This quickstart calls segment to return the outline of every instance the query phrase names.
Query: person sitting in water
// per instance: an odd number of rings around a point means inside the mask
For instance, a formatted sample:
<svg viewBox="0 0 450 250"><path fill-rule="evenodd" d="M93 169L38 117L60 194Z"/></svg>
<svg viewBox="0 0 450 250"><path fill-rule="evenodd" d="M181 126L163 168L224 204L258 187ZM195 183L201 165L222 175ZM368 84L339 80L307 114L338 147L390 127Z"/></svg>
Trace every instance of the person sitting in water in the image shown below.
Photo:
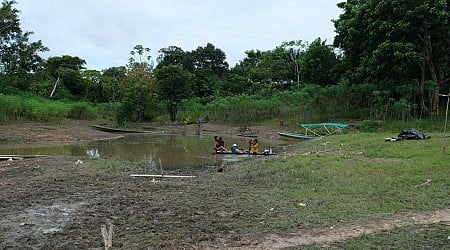
<svg viewBox="0 0 450 250"><path fill-rule="evenodd" d="M258 141L257 139L254 139L251 144L251 149L250 153L253 154L258 154L259 150L259 146Z"/></svg>
<svg viewBox="0 0 450 250"><path fill-rule="evenodd" d="M237 144L233 144L231 147L231 153L235 154L239 154L244 152L242 150L238 148Z"/></svg>

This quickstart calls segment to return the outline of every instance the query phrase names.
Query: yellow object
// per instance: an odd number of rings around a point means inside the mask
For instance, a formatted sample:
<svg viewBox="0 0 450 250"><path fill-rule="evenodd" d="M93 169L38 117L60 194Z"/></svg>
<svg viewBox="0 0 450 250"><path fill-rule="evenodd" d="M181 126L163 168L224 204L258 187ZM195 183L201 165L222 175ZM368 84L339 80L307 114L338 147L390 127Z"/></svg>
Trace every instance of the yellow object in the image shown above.
<svg viewBox="0 0 450 250"><path fill-rule="evenodd" d="M258 154L259 151L259 147L258 143L253 143L251 146L251 153L254 154Z"/></svg>

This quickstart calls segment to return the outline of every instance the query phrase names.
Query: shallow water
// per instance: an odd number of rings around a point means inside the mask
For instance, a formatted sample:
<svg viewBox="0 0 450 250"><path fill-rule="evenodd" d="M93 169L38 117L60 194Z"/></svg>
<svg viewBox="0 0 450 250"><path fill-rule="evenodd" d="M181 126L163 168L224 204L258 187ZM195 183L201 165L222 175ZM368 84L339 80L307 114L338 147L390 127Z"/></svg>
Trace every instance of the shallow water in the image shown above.
<svg viewBox="0 0 450 250"><path fill-rule="evenodd" d="M214 166L241 161L258 157L271 157L269 156L225 155L213 155L213 135L203 136L163 135L135 134L133 135L127 135L122 138L87 142L77 144L37 147L30 146L25 148L21 145L16 148L12 146L8 149L1 149L0 154L9 155L57 155L102 158L114 158L136 162L143 162L151 168L159 168L161 164L165 170L174 170L190 168L201 168L209 166ZM236 142L240 148L247 149L249 138L234 138L224 137L227 147ZM278 145L274 142L259 140L260 151L272 148L276 154Z"/></svg>

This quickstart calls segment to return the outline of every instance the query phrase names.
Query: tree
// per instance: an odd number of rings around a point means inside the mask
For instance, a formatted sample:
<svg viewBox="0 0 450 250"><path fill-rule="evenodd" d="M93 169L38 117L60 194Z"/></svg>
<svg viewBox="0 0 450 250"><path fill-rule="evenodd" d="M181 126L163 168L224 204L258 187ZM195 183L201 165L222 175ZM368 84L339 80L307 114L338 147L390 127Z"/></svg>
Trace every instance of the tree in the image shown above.
<svg viewBox="0 0 450 250"><path fill-rule="evenodd" d="M174 46L168 46L170 47L160 49L159 52L160 53L157 60L158 64L156 68L160 68L164 66L175 65L179 65L185 67L186 67L187 59L187 54L180 47Z"/></svg>
<svg viewBox="0 0 450 250"><path fill-rule="evenodd" d="M380 1L370 0L350 0L337 5L345 11L335 22L336 31L335 44L344 50L344 55L350 67L348 76L351 81L376 84L380 89L391 90L394 98L399 99L403 96L396 91L400 86L419 83L419 102L422 113L427 113L431 110L438 112L438 102L437 94L448 76L449 29L448 25L449 17L448 0L384 0ZM430 80L434 82L436 87L427 91L424 84ZM427 95L431 97L427 102Z"/></svg>
<svg viewBox="0 0 450 250"><path fill-rule="evenodd" d="M230 71L227 81L226 86L229 92L236 94L242 93L249 94L253 94L256 90L252 87L255 83L254 73L261 60L262 55L262 51L258 50L249 50L245 52L246 56L243 60L239 61Z"/></svg>
<svg viewBox="0 0 450 250"><path fill-rule="evenodd" d="M174 64L166 66L163 66L155 71L155 73L157 80L157 86L159 97L160 99L165 101L166 103L170 118L171 121L176 121L176 118L178 107L182 100L190 96L191 94L191 88L189 83L190 74L179 65Z"/></svg>
<svg viewBox="0 0 450 250"><path fill-rule="evenodd" d="M249 63L253 61L254 67L249 71L251 72L249 77L251 84L252 92L258 92L262 90L283 89L289 87L292 82L297 79L291 70L291 63L288 52L284 47L278 45L275 49L261 52L257 50L256 54L250 53L253 59L249 58Z"/></svg>
<svg viewBox="0 0 450 250"><path fill-rule="evenodd" d="M298 88L300 85L300 66L303 53L304 54L307 45L301 40L298 40L296 41L283 42L280 47L288 52L287 53L287 54L291 71L294 75L296 79L297 85Z"/></svg>
<svg viewBox="0 0 450 250"><path fill-rule="evenodd" d="M184 69L190 72L192 76L194 95L198 97L203 98L204 102L208 102L219 89L221 84L224 79L225 75L228 71L228 64L226 61L226 56L224 52L210 43L209 43L204 47L199 46L197 49L187 53Z"/></svg>
<svg viewBox="0 0 450 250"><path fill-rule="evenodd" d="M254 50L246 51L247 57L241 61L232 69L232 73L237 74L247 81L246 85L250 90L249 92L254 93L265 89L284 88L288 86L294 81L299 83L300 79L299 68L301 53L300 54L302 41L293 41L289 42L286 42L274 49L266 51ZM235 80L240 78L234 77Z"/></svg>
<svg viewBox="0 0 450 250"><path fill-rule="evenodd" d="M188 60L190 64L189 66L196 69L200 69L208 72L215 75L219 76L223 76L228 70L229 65L226 61L226 56L224 52L210 43L206 43L208 44L204 47L199 46L196 50L191 51L189 54Z"/></svg>
<svg viewBox="0 0 450 250"><path fill-rule="evenodd" d="M132 57L129 60L127 76L120 82L123 91L122 106L118 114L117 119L119 123L123 123L126 121L136 121L140 122L153 119L155 111L156 99L157 99L155 87L155 80L153 74L153 67L151 62L150 49L142 46L143 45L136 45L130 53Z"/></svg>
<svg viewBox="0 0 450 250"><path fill-rule="evenodd" d="M119 82L114 78L110 76L103 74L99 71L95 70L86 70L81 73L83 78L87 80L88 84L87 94L87 98L93 102L101 103L112 102L117 101L120 96L119 91Z"/></svg>
<svg viewBox="0 0 450 250"><path fill-rule="evenodd" d="M27 74L39 71L43 68L43 60L38 54L42 52L48 51L48 48L44 47L41 41L31 42L30 43L29 38L34 32L23 32L20 26L19 11L12 6L18 2L4 0L0 9L0 72L3 76L14 77L19 83L18 88L26 89L28 82L20 81L20 78L24 78Z"/></svg>
<svg viewBox="0 0 450 250"><path fill-rule="evenodd" d="M115 79L119 82L121 82L124 77L125 79L125 77L127 73L127 68L124 66L121 66L117 67L113 67L103 70L102 74L106 76L107 76L111 77Z"/></svg>
<svg viewBox="0 0 450 250"><path fill-rule="evenodd" d="M78 96L86 94L87 87L88 83L81 75L81 69L84 69L84 65L86 64L86 61L80 58L75 56L76 57L66 55L59 57L50 57L47 61L46 66L47 70L51 77L55 78L55 83L50 97L53 96L60 82L69 90L72 95L78 95Z"/></svg>
<svg viewBox="0 0 450 250"><path fill-rule="evenodd" d="M107 69L102 72L103 81L102 86L103 84L103 89L105 93L105 96L109 102L114 102L119 101L122 97L122 92L120 86L120 84L127 75L127 69L124 65L119 67L112 67Z"/></svg>
<svg viewBox="0 0 450 250"><path fill-rule="evenodd" d="M338 62L333 50L330 46L326 45L326 41L322 41L318 38L310 44L302 56L301 61L300 71L304 82L312 83L324 86L331 84L336 84L337 80L334 73L334 69Z"/></svg>

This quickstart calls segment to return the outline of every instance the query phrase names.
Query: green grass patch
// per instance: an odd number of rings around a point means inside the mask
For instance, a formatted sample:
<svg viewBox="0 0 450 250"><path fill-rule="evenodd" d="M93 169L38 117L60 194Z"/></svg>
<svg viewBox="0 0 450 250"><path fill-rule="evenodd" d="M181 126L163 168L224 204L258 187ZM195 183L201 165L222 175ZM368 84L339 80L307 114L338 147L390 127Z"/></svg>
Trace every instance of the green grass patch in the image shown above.
<svg viewBox="0 0 450 250"><path fill-rule="evenodd" d="M10 95L0 94L0 121L47 121L64 118L81 119L92 119L96 118L98 110L93 106L86 102L68 102L52 100L29 94L17 95Z"/></svg>
<svg viewBox="0 0 450 250"><path fill-rule="evenodd" d="M263 229L269 231L274 229L294 231L299 228L326 227L341 223L364 223L384 218L388 214L409 211L425 211L445 208L450 205L450 199L448 192L450 185L450 170L446 164L450 156L441 150L443 139L434 139L419 141L384 142L385 134L357 133L349 135L339 135L303 143L297 155L287 158L277 158L264 162L253 162L233 168L234 173L221 183L225 185L240 185L247 186L246 199L250 200L255 206L254 218L233 223L244 223L236 226L245 226L259 230ZM429 184L422 184L429 180ZM260 220L264 223L255 223Z"/></svg>

